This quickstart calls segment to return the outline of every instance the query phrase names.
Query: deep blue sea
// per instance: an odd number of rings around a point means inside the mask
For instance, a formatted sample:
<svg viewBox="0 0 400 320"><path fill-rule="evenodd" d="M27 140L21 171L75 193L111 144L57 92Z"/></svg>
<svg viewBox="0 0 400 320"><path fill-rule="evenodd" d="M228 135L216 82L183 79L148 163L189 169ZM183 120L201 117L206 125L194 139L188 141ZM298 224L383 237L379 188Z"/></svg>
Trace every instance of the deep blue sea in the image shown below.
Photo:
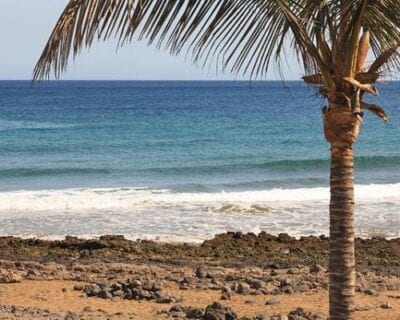
<svg viewBox="0 0 400 320"><path fill-rule="evenodd" d="M123 234L130 238L147 238L176 241L199 241L228 230L282 232L298 235L328 233L328 215L329 147L322 134L321 112L324 102L313 90L298 82L151 82L129 81L66 81L43 83L32 87L29 81L0 81L0 234L43 237L62 237L67 234L90 237L108 233ZM355 148L356 156L357 233L362 236L381 234L390 237L400 235L400 83L392 82L380 86L380 96L371 100L385 107L390 117L389 125L385 125L372 115L365 115L361 136Z"/></svg>

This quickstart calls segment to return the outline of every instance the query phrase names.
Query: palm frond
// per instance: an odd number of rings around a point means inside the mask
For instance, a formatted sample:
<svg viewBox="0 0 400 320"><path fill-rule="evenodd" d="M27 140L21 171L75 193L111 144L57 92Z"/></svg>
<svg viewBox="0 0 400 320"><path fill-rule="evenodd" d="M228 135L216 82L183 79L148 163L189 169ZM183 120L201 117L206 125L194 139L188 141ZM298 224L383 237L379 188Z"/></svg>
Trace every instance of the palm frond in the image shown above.
<svg viewBox="0 0 400 320"><path fill-rule="evenodd" d="M70 58L78 55L83 48L91 46L94 41L117 38L119 45L124 45L136 39L146 41L149 46L153 44L159 49L164 49L175 55L184 52L196 63L215 62L230 72L247 74L253 78L265 76L273 60L280 65L284 58L284 52L294 52L303 66L305 75L320 74L321 81L328 91L343 90L347 87L343 78L351 78L365 87L369 82L360 76L365 70L358 70L365 60L366 44L370 43L372 51L378 60L370 67L369 76L377 74L383 65L400 68L400 57L393 52L386 60L383 55L400 45L400 21L396 12L400 12L400 1L394 0L245 0L69 0L54 29L35 67L33 75L34 80L49 78L52 72L57 79L66 68ZM359 40L363 30L368 30L364 37L364 42Z"/></svg>
<svg viewBox="0 0 400 320"><path fill-rule="evenodd" d="M361 109L367 110L371 112L377 116L385 123L389 122L388 121L388 117L386 113L383 108L378 105L374 104L370 104L363 102L361 104Z"/></svg>
<svg viewBox="0 0 400 320"><path fill-rule="evenodd" d="M220 60L224 67L231 66L230 71L248 73L255 77L265 75L272 59L280 59L283 46L291 46L299 55L307 71L314 72L326 68L315 45L309 35L303 21L299 17L304 16L305 4L310 1L280 0L273 1L251 0L244 1L234 0L70 0L57 23L34 70L33 79L42 79L50 76L52 70L57 79L67 66L69 57L78 55L83 47L90 47L94 40L105 40L116 36L122 46L136 37L140 40L147 40L148 44L156 43L157 48L166 48L173 54L179 54L185 47L195 61L207 61L215 57ZM288 38L295 40L289 43Z"/></svg>

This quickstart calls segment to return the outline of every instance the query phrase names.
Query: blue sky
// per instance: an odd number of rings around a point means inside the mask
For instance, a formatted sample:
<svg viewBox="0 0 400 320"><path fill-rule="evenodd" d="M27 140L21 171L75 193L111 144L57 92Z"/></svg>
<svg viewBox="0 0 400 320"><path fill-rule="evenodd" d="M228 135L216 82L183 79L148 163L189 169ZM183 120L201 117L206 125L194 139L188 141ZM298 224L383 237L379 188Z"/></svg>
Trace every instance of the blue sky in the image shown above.
<svg viewBox="0 0 400 320"><path fill-rule="evenodd" d="M171 57L165 52L158 52L152 47L147 47L144 43L134 42L116 51L116 42L111 41L95 44L90 51L84 51L75 61L70 63L68 70L61 79L121 79L144 80L225 80L236 79L240 80L249 78L235 77L229 74L219 74L213 69L207 69L203 70L192 65L182 57ZM0 53L0 79L4 80L11 79L30 79L33 67L60 13L68 1L64 0L0 0L1 7L0 16L0 38L2 42ZM294 62L289 62L285 79L290 80L298 80L302 75L300 70ZM279 74L272 72L266 79L279 79Z"/></svg>

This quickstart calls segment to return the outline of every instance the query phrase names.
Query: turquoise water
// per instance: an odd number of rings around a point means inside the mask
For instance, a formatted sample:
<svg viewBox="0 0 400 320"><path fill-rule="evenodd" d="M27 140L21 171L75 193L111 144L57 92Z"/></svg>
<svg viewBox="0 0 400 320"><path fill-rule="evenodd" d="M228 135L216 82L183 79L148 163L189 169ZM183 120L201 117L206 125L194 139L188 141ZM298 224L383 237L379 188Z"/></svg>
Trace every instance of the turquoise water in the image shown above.
<svg viewBox="0 0 400 320"><path fill-rule="evenodd" d="M300 82L262 82L54 82L32 87L25 81L2 81L0 85L0 201L0 233L37 236L96 235L108 232L125 234L132 237L141 236L198 240L229 229L278 232L285 231L294 234L326 233L329 166L329 147L323 137L321 123L322 99ZM400 105L399 82L380 87L381 95L377 100L389 112L390 124L384 125L375 117L367 115L356 150L356 174L360 204L359 233L384 232L394 237L400 230L397 216L400 206Z"/></svg>

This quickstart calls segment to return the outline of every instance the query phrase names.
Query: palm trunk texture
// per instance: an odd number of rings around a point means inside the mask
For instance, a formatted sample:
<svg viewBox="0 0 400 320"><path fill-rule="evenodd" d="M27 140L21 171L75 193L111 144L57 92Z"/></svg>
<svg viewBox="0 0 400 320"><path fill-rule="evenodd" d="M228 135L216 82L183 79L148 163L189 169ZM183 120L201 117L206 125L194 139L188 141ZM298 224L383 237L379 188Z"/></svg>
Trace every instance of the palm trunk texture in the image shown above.
<svg viewBox="0 0 400 320"><path fill-rule="evenodd" d="M361 119L360 115L355 114L345 107L339 106L324 109L324 131L326 139L331 143L331 165L330 188L331 195L330 206L330 244L329 267L329 310L330 320L355 320L355 245L354 222L354 178L353 145L358 136Z"/></svg>
<svg viewBox="0 0 400 320"><path fill-rule="evenodd" d="M329 268L329 287L330 320L345 320L354 319L355 261L354 230L354 199L353 166L353 151L351 146L338 146L332 143L331 154L331 166L330 189L331 193L330 208L330 245Z"/></svg>

